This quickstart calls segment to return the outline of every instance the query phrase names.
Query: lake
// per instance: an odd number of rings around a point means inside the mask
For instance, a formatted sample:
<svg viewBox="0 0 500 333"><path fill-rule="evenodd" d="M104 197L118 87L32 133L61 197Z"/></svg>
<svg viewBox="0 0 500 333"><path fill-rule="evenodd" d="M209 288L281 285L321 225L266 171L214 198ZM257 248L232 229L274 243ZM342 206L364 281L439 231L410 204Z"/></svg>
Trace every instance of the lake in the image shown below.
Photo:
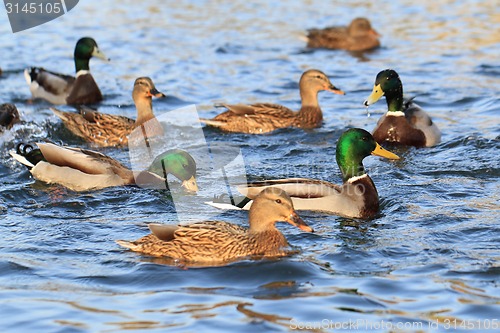
<svg viewBox="0 0 500 333"><path fill-rule="evenodd" d="M312 0L273 2L263 1L105 1L85 0L64 16L38 27L12 35L5 14L0 37L2 47L0 89L3 103L16 103L24 121L0 135L0 311L1 332L181 332L332 331L336 330L431 332L468 329L483 331L499 327L500 191L500 63L500 16L497 1L324 1ZM326 73L335 85L346 92L345 96L322 92L318 95L324 114L324 125L316 130L284 129L267 135L225 134L213 129L204 129L206 141L233 145L241 149L248 179L307 177L342 182L335 160L335 143L345 128L360 127L371 131L387 108L383 99L366 111L363 102L372 90L376 74L387 67L399 71L406 96L413 97L430 114L443 133L442 142L434 148L392 148L402 159L394 162L374 157L365 158L364 165L377 187L381 201L380 213L371 220L358 220L308 211L298 212L316 231L311 235L283 223L277 226L300 252L278 260L244 260L224 267L182 268L126 250L115 243L117 239L134 240L148 233L147 223L178 223L175 207L168 192L129 186L79 193L33 180L29 172L7 154L18 142L48 139L73 146L91 147L68 132L48 108L52 105L40 100L33 101L23 76L24 67L37 66L69 74L75 71L72 56L76 39L92 35L111 62L91 59L90 68L105 97L98 111L136 117L131 95L134 79L149 75L166 98L153 100L157 116L186 105L195 105L200 116L212 117L221 112L212 105L223 100L229 103L272 102L299 109L298 79L305 69L316 68ZM382 47L361 56L342 51L306 49L303 37L307 28L348 24L356 16L367 16L381 36ZM246 226L247 211L222 212L202 203L187 207L193 220L209 215ZM125 149L92 147L128 164L128 153ZM216 194L210 178L200 178L198 186Z"/></svg>

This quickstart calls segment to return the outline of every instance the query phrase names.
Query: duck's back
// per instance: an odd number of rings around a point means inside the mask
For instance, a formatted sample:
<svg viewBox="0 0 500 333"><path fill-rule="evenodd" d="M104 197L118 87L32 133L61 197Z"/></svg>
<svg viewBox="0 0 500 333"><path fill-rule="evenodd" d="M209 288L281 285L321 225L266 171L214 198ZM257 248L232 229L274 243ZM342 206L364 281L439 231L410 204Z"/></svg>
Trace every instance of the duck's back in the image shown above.
<svg viewBox="0 0 500 333"><path fill-rule="evenodd" d="M388 112L383 116L379 120L373 134L374 139L379 143L386 142L410 146L421 147L430 147L440 142L441 134L439 130L427 113L419 106L410 100L406 100L404 106L404 112Z"/></svg>
<svg viewBox="0 0 500 333"><path fill-rule="evenodd" d="M71 88L71 92L66 99L67 104L92 104L100 102L103 100L102 94L90 72L80 75L78 75Z"/></svg>
<svg viewBox="0 0 500 333"><path fill-rule="evenodd" d="M294 125L297 113L286 107L278 104L263 103L248 105L224 105L229 110L218 115L209 121L206 120L207 124L215 126L227 132L239 132L255 134L270 132L279 128L289 127Z"/></svg>
<svg viewBox="0 0 500 333"><path fill-rule="evenodd" d="M64 112L53 108L51 109L65 124L65 125L71 132L87 141L94 143L100 146L122 146L128 143L127 136L135 129L135 121L127 117L116 115L105 114L85 108L78 113L72 112Z"/></svg>
<svg viewBox="0 0 500 333"><path fill-rule="evenodd" d="M265 232L254 236L245 228L225 222L217 221L207 221L177 227L174 232L171 240L163 240L159 238L154 234L148 235L132 243L134 246L128 246L131 250L155 256L174 258L185 262L208 263L218 263L231 261L240 258L255 255L278 255L283 253L282 248L288 244L283 235L278 231L269 233Z"/></svg>
<svg viewBox="0 0 500 333"><path fill-rule="evenodd" d="M308 40L308 47L315 48L340 49L351 51L364 51L376 48L380 46L380 43L377 36L369 33L356 35L350 35L346 27L330 27L323 29L313 29L309 31Z"/></svg>
<svg viewBox="0 0 500 333"><path fill-rule="evenodd" d="M345 49L349 46L348 41L348 32L346 27L338 26L329 27L322 29L313 29L309 30L307 47L318 48Z"/></svg>

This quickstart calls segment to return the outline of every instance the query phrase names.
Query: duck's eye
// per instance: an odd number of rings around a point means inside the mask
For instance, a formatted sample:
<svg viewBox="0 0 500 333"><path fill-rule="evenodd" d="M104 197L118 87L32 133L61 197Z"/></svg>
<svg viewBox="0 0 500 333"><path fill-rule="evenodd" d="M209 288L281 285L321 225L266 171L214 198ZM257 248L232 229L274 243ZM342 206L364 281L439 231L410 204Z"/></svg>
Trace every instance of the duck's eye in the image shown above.
<svg viewBox="0 0 500 333"><path fill-rule="evenodd" d="M183 168L187 168L189 166L187 164L183 164L182 166Z"/></svg>
<svg viewBox="0 0 500 333"><path fill-rule="evenodd" d="M319 75L317 75L316 78L321 79L321 76Z"/></svg>
<svg viewBox="0 0 500 333"><path fill-rule="evenodd" d="M281 199L276 199L275 202L279 204L283 203L282 202Z"/></svg>

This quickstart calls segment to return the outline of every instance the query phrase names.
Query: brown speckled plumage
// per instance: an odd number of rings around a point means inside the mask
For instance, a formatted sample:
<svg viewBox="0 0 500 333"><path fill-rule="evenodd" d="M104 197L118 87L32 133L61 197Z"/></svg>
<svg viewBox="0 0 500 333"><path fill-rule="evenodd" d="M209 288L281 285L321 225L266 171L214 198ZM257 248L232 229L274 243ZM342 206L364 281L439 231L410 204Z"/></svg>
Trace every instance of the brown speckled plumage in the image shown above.
<svg viewBox="0 0 500 333"><path fill-rule="evenodd" d="M229 262L241 258L252 256L282 256L288 254L288 243L282 233L274 226L277 221L285 221L300 228L305 231L314 231L305 224L295 212L290 198L282 189L272 188L264 191L255 199L249 213L249 229L221 221L209 221L177 226L165 225L151 225L152 234L143 237L134 242L116 241L121 245L134 251L154 256L177 259L186 264L193 263L213 265Z"/></svg>
<svg viewBox="0 0 500 333"><path fill-rule="evenodd" d="M64 123L71 132L87 141L103 147L112 146L123 146L129 143L127 136L138 126L144 125L147 135L156 135L162 133L161 125L156 121L152 109L152 96L163 98L164 94L156 90L153 82L148 76L136 79L132 95L136 106L138 116L136 120L122 116L106 114L95 111L88 108L82 108L79 113L69 112L64 112L51 107L51 109Z"/></svg>
<svg viewBox="0 0 500 333"><path fill-rule="evenodd" d="M342 49L350 51L366 51L380 46L379 37L378 33L372 28L370 22L365 18L357 18L352 21L348 27L342 26L337 26L320 29L312 29L308 31L308 42L307 46L313 48Z"/></svg>
<svg viewBox="0 0 500 333"><path fill-rule="evenodd" d="M258 103L250 105L240 104L228 105L230 104L219 104L229 110L218 115L212 119L200 119L208 125L216 127L226 132L258 134L267 133L280 128L295 127L306 129L316 128L321 126L323 119L322 111L318 103L317 95L319 91L326 90L339 94L345 94L333 85L325 74L318 70L308 70L302 75L299 85L302 104L301 109L297 112L281 105L268 103Z"/></svg>

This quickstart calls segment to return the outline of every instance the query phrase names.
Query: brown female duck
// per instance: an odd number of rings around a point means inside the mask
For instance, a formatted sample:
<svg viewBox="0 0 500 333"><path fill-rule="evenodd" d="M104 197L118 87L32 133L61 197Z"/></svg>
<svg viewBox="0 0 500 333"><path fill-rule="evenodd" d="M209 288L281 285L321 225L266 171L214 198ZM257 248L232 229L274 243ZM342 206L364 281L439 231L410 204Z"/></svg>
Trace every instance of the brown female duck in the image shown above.
<svg viewBox="0 0 500 333"><path fill-rule="evenodd" d="M311 48L344 49L350 51L365 51L379 47L380 43L378 39L379 35L372 27L368 19L364 18L357 18L351 21L349 27L341 26L328 27L323 29L312 29L308 31L308 42L307 46Z"/></svg>
<svg viewBox="0 0 500 333"><path fill-rule="evenodd" d="M74 134L92 143L102 147L115 146L123 146L128 144L128 140L127 136L136 128L147 123L148 133L156 133L161 132L160 124L155 121L149 123L148 121L155 119L152 108L152 97L164 97L165 95L157 90L152 80L148 77L140 77L135 80L132 96L137 110L137 119L135 120L122 116L101 113L87 108L81 109L80 113L68 112L64 112L51 107L51 109L64 123L67 128Z"/></svg>
<svg viewBox="0 0 500 333"><path fill-rule="evenodd" d="M29 68L24 71L24 75L34 98L42 98L54 104L90 104L100 102L103 98L101 92L91 74L89 68L89 62L90 58L95 57L105 60L109 60L99 49L95 40L89 37L84 37L79 40L75 46L74 57L76 73L76 77L57 73L45 70L44 68L34 67Z"/></svg>
<svg viewBox="0 0 500 333"><path fill-rule="evenodd" d="M152 233L133 242L123 241L117 241L121 246L149 255L161 257L167 257L181 261L187 264L216 265L251 256L283 256L290 253L286 250L288 243L283 234L274 226L277 221L285 221L307 232L314 231L295 212L292 201L286 192L277 188L270 188L261 192L255 199L249 211L249 229L225 222L215 221L200 222L187 225L164 225L154 224L149 226Z"/></svg>
<svg viewBox="0 0 500 333"><path fill-rule="evenodd" d="M282 105L266 103L259 103L250 105L238 104L232 105L224 104L216 105L225 107L229 110L211 119L200 119L208 125L216 127L227 132L257 134L267 133L280 128L295 127L306 129L316 128L322 125L323 117L322 112L319 106L317 95L319 91L325 90L333 92L337 94L344 94L344 92L334 86L326 75L321 71L312 69L303 73L299 83L302 105L300 110L296 112Z"/></svg>

